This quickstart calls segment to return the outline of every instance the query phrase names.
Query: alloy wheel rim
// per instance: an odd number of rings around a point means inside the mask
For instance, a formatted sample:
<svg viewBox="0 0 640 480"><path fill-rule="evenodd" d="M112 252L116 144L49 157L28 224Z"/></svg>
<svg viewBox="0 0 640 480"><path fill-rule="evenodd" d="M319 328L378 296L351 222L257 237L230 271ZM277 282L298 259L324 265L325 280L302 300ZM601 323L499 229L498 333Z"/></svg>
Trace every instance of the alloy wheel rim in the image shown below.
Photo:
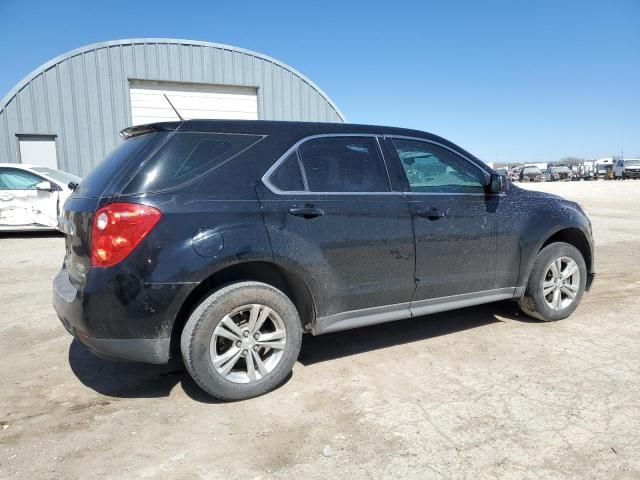
<svg viewBox="0 0 640 480"><path fill-rule="evenodd" d="M545 276L542 283L542 291L545 301L550 308L557 311L564 310L573 304L578 294L580 286L580 274L578 265L572 258L564 256L558 258L551 262L547 268Z"/></svg>
<svg viewBox="0 0 640 480"><path fill-rule="evenodd" d="M223 317L214 330L210 343L210 358L214 368L225 379L234 383L250 383L262 379L275 369L283 357L286 344L286 328L280 316L270 307L260 304L248 304L235 309Z"/></svg>

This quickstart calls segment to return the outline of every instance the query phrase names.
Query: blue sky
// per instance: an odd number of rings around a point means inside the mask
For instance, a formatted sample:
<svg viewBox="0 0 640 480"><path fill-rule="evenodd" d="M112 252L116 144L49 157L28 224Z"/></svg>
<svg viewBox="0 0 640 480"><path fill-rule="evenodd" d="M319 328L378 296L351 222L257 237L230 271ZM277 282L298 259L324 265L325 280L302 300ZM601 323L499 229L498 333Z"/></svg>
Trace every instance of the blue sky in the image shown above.
<svg viewBox="0 0 640 480"><path fill-rule="evenodd" d="M133 37L167 37L193 39L236 45L270 55L300 70L326 91L351 121L417 128L442 135L488 161L547 161L566 156L598 157L621 153L640 156L640 0L432 1L401 2L297 1L293 2L118 0L101 2L81 1L0 0L1 98L26 74L58 54L93 42Z"/></svg>

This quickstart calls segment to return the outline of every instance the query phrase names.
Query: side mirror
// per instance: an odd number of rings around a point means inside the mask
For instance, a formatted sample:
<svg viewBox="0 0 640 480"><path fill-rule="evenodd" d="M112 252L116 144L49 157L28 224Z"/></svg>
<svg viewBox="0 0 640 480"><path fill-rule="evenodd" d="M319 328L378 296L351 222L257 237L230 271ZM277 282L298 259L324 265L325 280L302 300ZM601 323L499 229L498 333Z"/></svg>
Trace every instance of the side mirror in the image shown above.
<svg viewBox="0 0 640 480"><path fill-rule="evenodd" d="M36 189L36 190L43 191L53 192L53 191L57 190L56 188L51 182L47 181L43 181L35 185Z"/></svg>
<svg viewBox="0 0 640 480"><path fill-rule="evenodd" d="M504 175L497 174L493 173L495 174L491 174L488 190L491 193L502 193L506 192L509 188L509 183L508 178Z"/></svg>

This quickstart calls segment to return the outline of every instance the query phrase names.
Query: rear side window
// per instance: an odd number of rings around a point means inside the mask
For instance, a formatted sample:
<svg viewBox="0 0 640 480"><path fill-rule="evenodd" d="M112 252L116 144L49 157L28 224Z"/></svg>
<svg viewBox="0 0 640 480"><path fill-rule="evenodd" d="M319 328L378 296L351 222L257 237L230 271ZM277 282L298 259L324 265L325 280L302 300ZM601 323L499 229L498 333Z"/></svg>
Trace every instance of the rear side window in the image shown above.
<svg viewBox="0 0 640 480"><path fill-rule="evenodd" d="M264 137L257 135L180 132L174 135L147 161L143 167L126 186L123 193L138 193L165 190L181 185L220 166L248 149Z"/></svg>
<svg viewBox="0 0 640 480"><path fill-rule="evenodd" d="M280 190L289 192L296 191L305 191L305 186L300 167L297 151L294 151L284 160L275 172L270 178L271 183Z"/></svg>
<svg viewBox="0 0 640 480"><path fill-rule="evenodd" d="M325 137L308 140L299 147L302 172L310 192L386 192L391 191L386 170L376 138L370 137Z"/></svg>

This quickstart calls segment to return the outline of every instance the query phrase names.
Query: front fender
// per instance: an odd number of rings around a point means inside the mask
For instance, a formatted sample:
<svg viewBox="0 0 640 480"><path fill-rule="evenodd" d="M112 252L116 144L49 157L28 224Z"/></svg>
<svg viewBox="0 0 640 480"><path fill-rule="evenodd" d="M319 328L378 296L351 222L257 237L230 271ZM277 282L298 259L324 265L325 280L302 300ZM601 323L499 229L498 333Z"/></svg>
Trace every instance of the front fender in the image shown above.
<svg viewBox="0 0 640 480"><path fill-rule="evenodd" d="M537 255L540 250L555 237L560 241L565 241L569 243L576 243L570 240L580 238L585 245L576 245L581 251L584 247L588 250L585 260L588 272L593 274L593 243L590 223L587 217L577 204L560 198L549 197L541 202L536 202L535 210L533 214L526 217L520 237L520 249L521 253L518 280L517 284L523 293Z"/></svg>

